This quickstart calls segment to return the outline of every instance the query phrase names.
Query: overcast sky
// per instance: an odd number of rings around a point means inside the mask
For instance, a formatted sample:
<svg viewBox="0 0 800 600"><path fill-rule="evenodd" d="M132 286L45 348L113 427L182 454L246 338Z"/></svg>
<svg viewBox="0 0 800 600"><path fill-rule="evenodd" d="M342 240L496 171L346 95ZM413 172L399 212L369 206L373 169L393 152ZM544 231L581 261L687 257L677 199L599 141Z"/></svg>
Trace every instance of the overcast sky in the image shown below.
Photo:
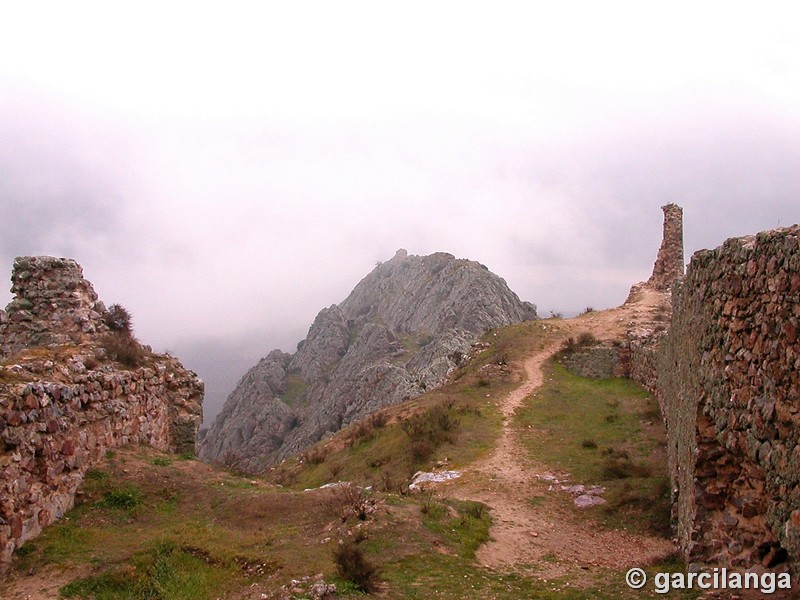
<svg viewBox="0 0 800 600"><path fill-rule="evenodd" d="M648 278L660 242L663 204L674 201L684 207L687 258L697 249L717 246L727 238L800 222L800 10L791 3L679 2L336 2L264 3L130 3L126 10L111 2L8 3L0 23L0 278L9 277L15 255L46 254L76 258L106 304L120 302L132 312L137 336L156 350L171 349L207 381L207 421L247 368L276 346L292 352L320 309L341 300L368 271L402 247L414 255L445 251L484 263L544 315L620 305L631 284ZM6 284L1 286L0 307L12 299Z"/></svg>

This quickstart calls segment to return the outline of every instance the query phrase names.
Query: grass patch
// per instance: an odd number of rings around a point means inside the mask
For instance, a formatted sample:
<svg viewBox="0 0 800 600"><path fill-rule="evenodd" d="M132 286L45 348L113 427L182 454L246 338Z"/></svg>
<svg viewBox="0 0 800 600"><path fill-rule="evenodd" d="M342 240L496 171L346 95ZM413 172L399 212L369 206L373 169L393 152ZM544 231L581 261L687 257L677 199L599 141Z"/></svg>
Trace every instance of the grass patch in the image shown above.
<svg viewBox="0 0 800 600"><path fill-rule="evenodd" d="M212 558L205 553L195 549L177 547L173 542L162 542L152 550L136 555L130 564L112 568L99 574L75 580L61 588L60 595L65 598L77 598L83 600L109 600L123 598L127 600L199 600L216 598L228 588L228 582L235 576L236 566Z"/></svg>
<svg viewBox="0 0 800 600"><path fill-rule="evenodd" d="M298 405L305 398L305 394L307 390L307 385L299 373L291 373L287 376L286 391L281 398L284 403L292 407Z"/></svg>
<svg viewBox="0 0 800 600"><path fill-rule="evenodd" d="M571 473L575 483L603 485L607 489L606 498L609 503L601 509L587 512L611 526L625 529L632 527L662 535L669 528L669 499L665 484L667 478L663 429L657 424L642 424L642 414L652 410L653 401L646 391L631 380L583 378L572 374L552 359L545 366L545 383L518 413L515 424L531 432L522 436L531 455L552 467ZM588 452L598 448L602 448L601 452Z"/></svg>
<svg viewBox="0 0 800 600"><path fill-rule="evenodd" d="M142 492L135 486L131 485L127 485L119 489L110 490L104 494L102 499L97 503L101 508L115 509L125 511L131 511L138 507L142 501Z"/></svg>
<svg viewBox="0 0 800 600"><path fill-rule="evenodd" d="M487 507L479 502L448 499L443 502L429 502L422 505L423 523L429 530L440 535L454 544L456 551L461 558L474 559L476 551L481 545L489 540L489 529L491 525L491 519Z"/></svg>

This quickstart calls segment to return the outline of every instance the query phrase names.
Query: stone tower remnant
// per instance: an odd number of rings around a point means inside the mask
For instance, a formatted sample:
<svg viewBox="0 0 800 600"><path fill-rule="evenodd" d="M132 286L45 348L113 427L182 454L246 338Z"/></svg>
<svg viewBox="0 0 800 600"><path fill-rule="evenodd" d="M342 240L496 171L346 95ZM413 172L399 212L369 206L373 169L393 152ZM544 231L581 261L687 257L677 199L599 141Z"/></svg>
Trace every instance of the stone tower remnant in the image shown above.
<svg viewBox="0 0 800 600"><path fill-rule="evenodd" d="M662 207L664 214L663 235L662 243L657 256L651 276L647 282L647 286L659 291L669 291L676 279L682 277L684 273L683 217L683 209L673 202Z"/></svg>
<svg viewBox="0 0 800 600"><path fill-rule="evenodd" d="M81 266L75 260L46 256L17 257L13 266L11 290L15 297L4 311L0 310L0 358L6 358L27 347L50 346L86 341L108 331L102 317L106 309L93 288L92 284L84 278Z"/></svg>
<svg viewBox="0 0 800 600"><path fill-rule="evenodd" d="M13 301L0 313L0 570L8 564L14 551L62 516L74 505L77 490L85 475L110 449L130 444L143 444L174 453L195 453L202 413L203 383L195 373L184 368L176 358L141 347L145 357L137 366L115 360L108 347L115 334L106 323L108 312L76 261L65 258L30 256L15 259L12 278Z"/></svg>

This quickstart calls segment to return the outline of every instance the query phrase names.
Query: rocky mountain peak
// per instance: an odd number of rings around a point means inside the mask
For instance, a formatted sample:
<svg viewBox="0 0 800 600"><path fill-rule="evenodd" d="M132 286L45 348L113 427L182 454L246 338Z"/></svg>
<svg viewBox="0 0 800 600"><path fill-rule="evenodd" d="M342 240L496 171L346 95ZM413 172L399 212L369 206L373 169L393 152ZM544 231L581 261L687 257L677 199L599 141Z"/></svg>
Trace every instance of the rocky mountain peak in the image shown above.
<svg viewBox="0 0 800 600"><path fill-rule="evenodd" d="M415 257L400 249L391 260L378 264L353 290L341 304L322 309L293 356L275 350L248 371L230 397L201 446L201 458L251 471L259 471L273 462L310 445L328 434L385 406L406 400L442 384L470 345L488 329L536 318L535 305L521 301L508 287L505 281L477 262L456 258L447 252Z"/></svg>

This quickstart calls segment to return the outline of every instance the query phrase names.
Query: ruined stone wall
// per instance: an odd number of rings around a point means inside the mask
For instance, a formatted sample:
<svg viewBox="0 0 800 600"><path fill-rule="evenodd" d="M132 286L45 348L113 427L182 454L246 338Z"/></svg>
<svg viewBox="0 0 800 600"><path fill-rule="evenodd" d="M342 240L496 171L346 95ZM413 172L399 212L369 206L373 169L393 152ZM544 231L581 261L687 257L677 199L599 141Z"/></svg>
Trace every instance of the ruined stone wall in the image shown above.
<svg viewBox="0 0 800 600"><path fill-rule="evenodd" d="M613 346L599 345L598 346L564 354L560 359L561 364L571 372L582 377L606 379L607 378L627 376L627 369L622 357L622 348Z"/></svg>
<svg viewBox="0 0 800 600"><path fill-rule="evenodd" d="M658 370L658 350L662 335L655 334L650 338L632 340L629 344L629 359L627 376L637 382L652 394L657 394Z"/></svg>
<svg viewBox="0 0 800 600"><path fill-rule="evenodd" d="M18 257L13 264L11 291L15 297L0 316L0 358L6 357L26 347L51 345L67 343L79 343L87 338L109 331L101 318L106 309L100 301L90 282L84 279L82 269L76 261L70 259L41 256L29 257Z"/></svg>
<svg viewBox="0 0 800 600"><path fill-rule="evenodd" d="M103 321L105 309L73 260L36 257L15 260L13 279L15 296L0 323L0 443L0 565L8 561L13 551L59 517L73 505L75 493L87 470L110 449L127 444L146 444L172 452L194 452L202 413L203 382L172 357L144 351L140 365L129 368L111 359L103 343L104 335L112 335Z"/></svg>
<svg viewBox="0 0 800 600"><path fill-rule="evenodd" d="M672 203L662 207L664 215L662 243L650 278L646 285L660 291L666 291L670 289L674 281L682 276L684 271L684 260L683 227L682 221L683 213L682 208Z"/></svg>
<svg viewBox="0 0 800 600"><path fill-rule="evenodd" d="M800 225L728 241L716 250L695 253L683 283L673 289L673 323L659 350L658 388L667 416L669 458L680 548L685 560L746 567L757 564L770 567L787 560L796 570L800 556L800 349L797 338L800 319Z"/></svg>

